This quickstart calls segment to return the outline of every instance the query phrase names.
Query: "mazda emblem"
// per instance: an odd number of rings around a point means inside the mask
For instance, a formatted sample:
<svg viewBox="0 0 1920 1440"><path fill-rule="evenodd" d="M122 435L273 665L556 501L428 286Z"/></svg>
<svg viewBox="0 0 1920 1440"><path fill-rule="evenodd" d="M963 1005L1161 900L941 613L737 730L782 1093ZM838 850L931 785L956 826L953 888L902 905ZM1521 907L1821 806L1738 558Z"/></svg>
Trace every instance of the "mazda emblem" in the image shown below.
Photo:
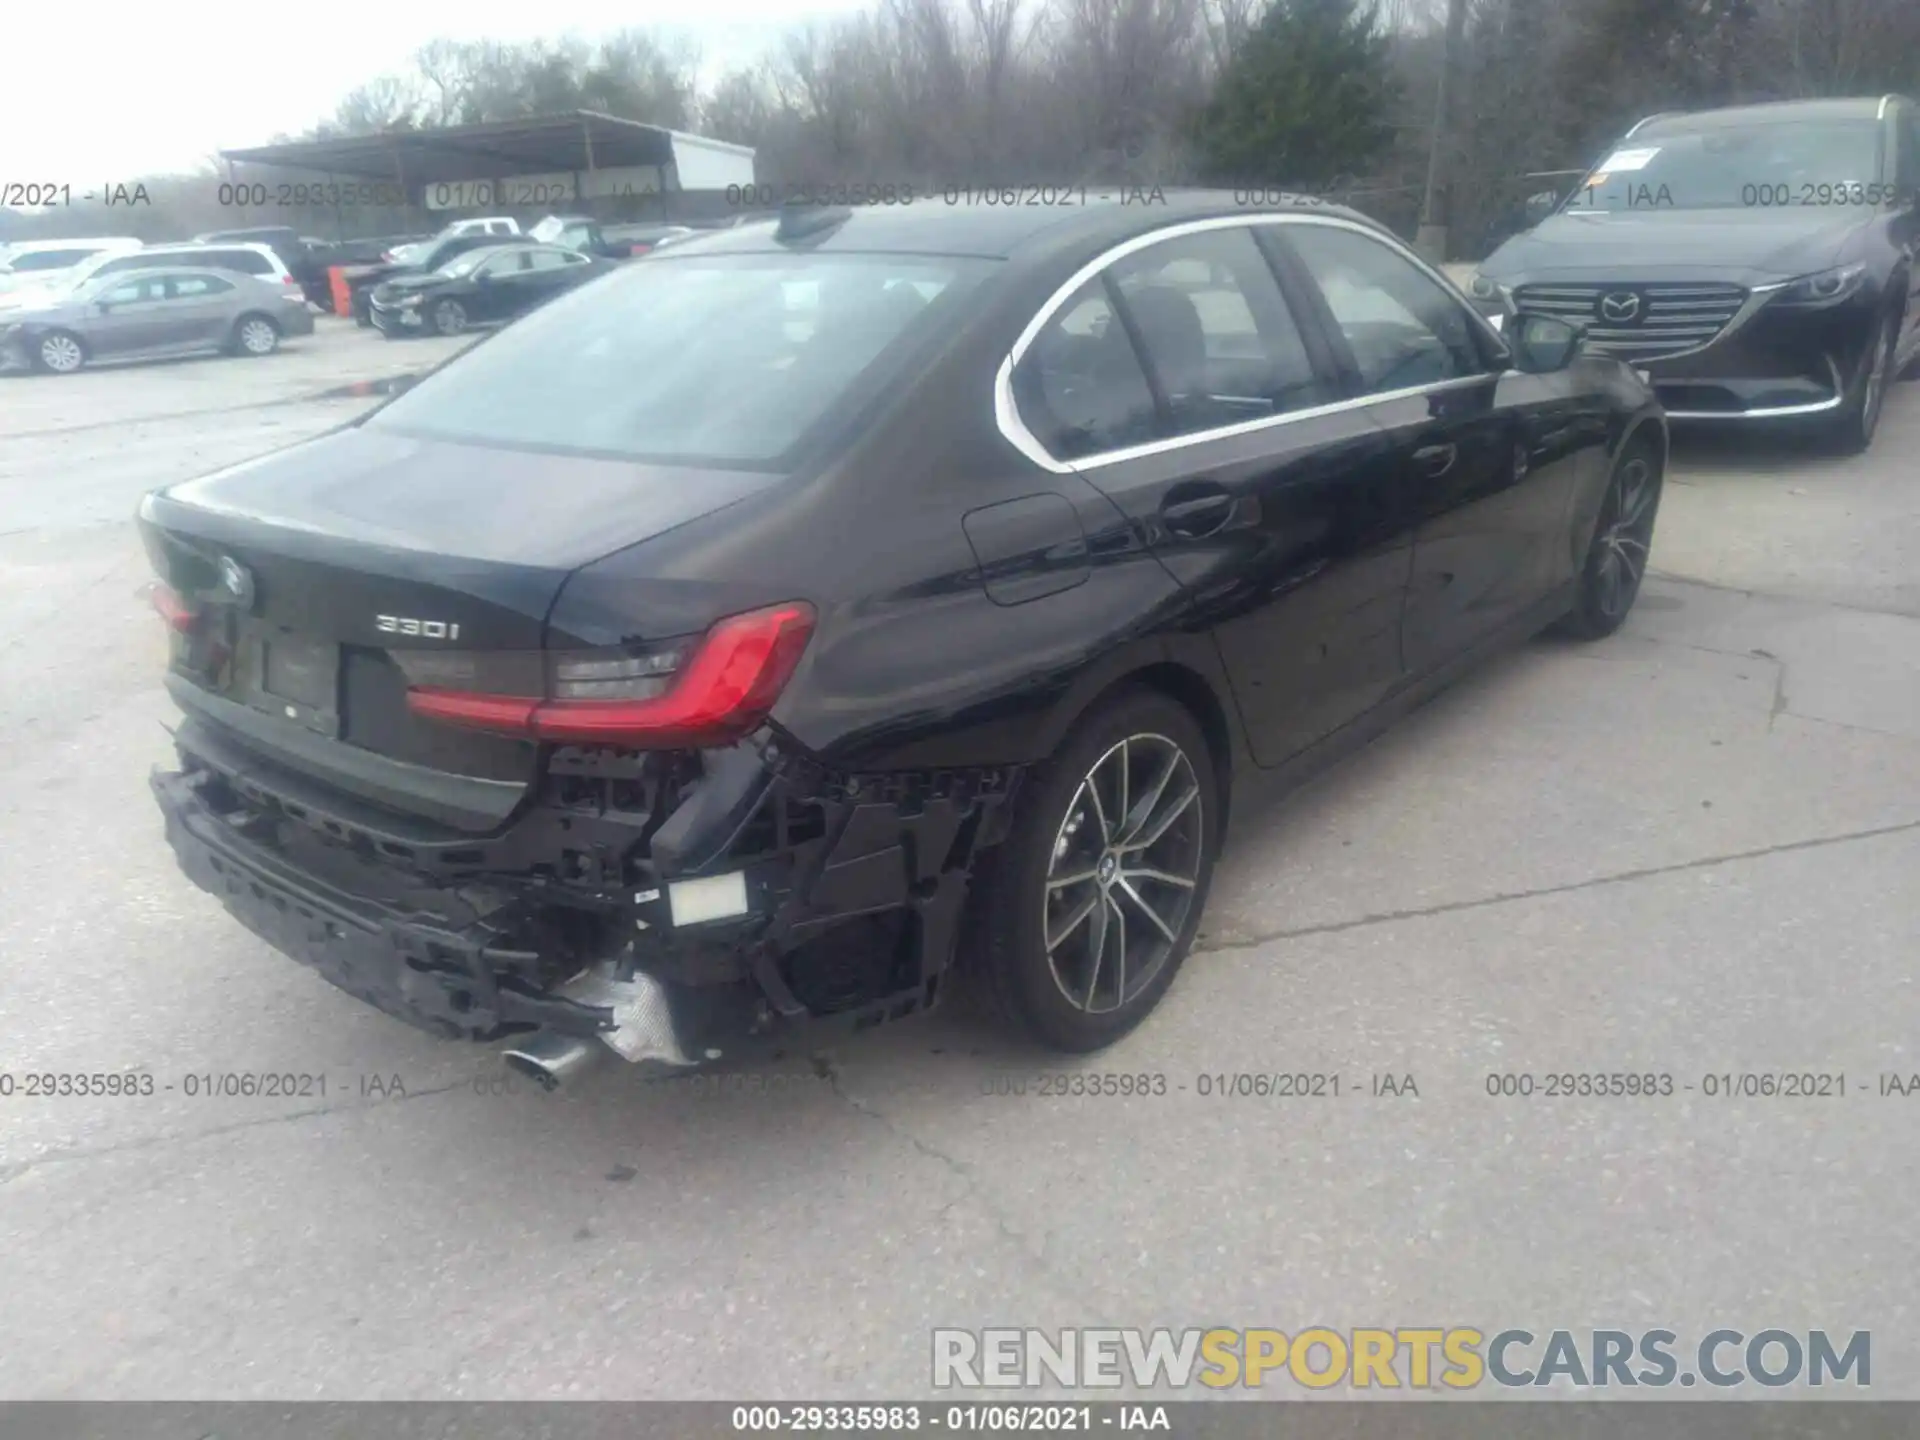
<svg viewBox="0 0 1920 1440"><path fill-rule="evenodd" d="M1619 324L1633 323L1639 315L1641 307L1641 298L1637 293L1621 291L1604 295L1599 302L1599 314L1602 319Z"/></svg>

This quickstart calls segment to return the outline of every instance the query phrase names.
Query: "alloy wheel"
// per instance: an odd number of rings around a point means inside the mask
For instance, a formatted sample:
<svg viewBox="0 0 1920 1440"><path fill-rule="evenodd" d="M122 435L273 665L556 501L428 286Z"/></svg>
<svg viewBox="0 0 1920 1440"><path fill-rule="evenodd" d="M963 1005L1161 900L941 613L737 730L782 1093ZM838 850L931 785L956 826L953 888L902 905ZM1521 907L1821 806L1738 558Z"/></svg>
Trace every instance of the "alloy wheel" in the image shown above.
<svg viewBox="0 0 1920 1440"><path fill-rule="evenodd" d="M1643 455L1633 455L1622 465L1608 493L1607 507L1596 535L1595 599L1599 610L1609 620L1618 620L1631 607L1646 569L1659 494L1659 482L1652 465Z"/></svg>
<svg viewBox="0 0 1920 1440"><path fill-rule="evenodd" d="M446 300L437 305L434 310L434 320L436 329L445 337L461 333L467 326L467 316L463 306L456 301Z"/></svg>
<svg viewBox="0 0 1920 1440"><path fill-rule="evenodd" d="M1054 840L1046 881L1042 933L1053 980L1071 1006L1090 1015L1117 1011L1152 984L1177 948L1196 893L1205 852L1204 801L1193 764L1180 745L1162 734L1137 734L1117 742L1094 763L1073 794Z"/></svg>
<svg viewBox="0 0 1920 1440"><path fill-rule="evenodd" d="M1892 358L1898 336L1898 318L1889 314L1877 336L1874 357L1866 378L1861 407L1860 432L1863 440L1870 440L1875 431L1884 401Z"/></svg>
<svg viewBox="0 0 1920 1440"><path fill-rule="evenodd" d="M81 368L84 357L80 345L73 337L63 334L54 334L43 339L39 348L40 359L47 369L56 373L70 373Z"/></svg>
<svg viewBox="0 0 1920 1440"><path fill-rule="evenodd" d="M239 337L242 348L252 355L266 355L276 347L277 335L272 326L264 320L254 319L242 326Z"/></svg>

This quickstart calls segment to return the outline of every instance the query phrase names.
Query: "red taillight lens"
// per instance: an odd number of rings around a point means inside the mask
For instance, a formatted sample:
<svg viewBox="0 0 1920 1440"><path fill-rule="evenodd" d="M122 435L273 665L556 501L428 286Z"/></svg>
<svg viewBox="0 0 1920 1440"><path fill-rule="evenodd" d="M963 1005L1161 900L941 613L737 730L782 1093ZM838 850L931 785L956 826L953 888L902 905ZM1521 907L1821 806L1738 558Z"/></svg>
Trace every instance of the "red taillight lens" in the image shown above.
<svg viewBox="0 0 1920 1440"><path fill-rule="evenodd" d="M816 618L812 606L796 601L732 617L715 624L682 661L677 650L639 657L555 658L547 698L487 694L428 686L409 689L408 708L425 718L561 743L617 745L640 749L725 744L750 732L768 713L797 666Z"/></svg>
<svg viewBox="0 0 1920 1440"><path fill-rule="evenodd" d="M156 582L147 589L150 602L172 630L184 634L192 631L199 620L198 613L174 590L165 584Z"/></svg>

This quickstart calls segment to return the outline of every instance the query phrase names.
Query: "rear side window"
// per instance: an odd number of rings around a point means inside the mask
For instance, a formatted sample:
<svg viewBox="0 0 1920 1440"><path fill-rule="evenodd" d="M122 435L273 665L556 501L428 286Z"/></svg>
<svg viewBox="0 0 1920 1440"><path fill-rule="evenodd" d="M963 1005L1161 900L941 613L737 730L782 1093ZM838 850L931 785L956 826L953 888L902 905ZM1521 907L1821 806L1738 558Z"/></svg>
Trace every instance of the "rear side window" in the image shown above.
<svg viewBox="0 0 1920 1440"><path fill-rule="evenodd" d="M1155 402L1136 350L1113 309L1103 281L1098 276L1081 287L1037 335L1014 373L1015 400L1024 424L1046 450L1057 459L1072 460L1159 439Z"/></svg>
<svg viewBox="0 0 1920 1440"><path fill-rule="evenodd" d="M254 275L266 275L275 273L275 266L268 257L249 250L216 250L194 257L207 265Z"/></svg>
<svg viewBox="0 0 1920 1440"><path fill-rule="evenodd" d="M577 287L434 372L367 420L372 428L485 444L615 455L670 463L777 469L843 403L898 372L898 362L923 337L949 322L995 262L944 256L781 254L690 257L635 266ZM806 324L795 325L794 290L814 286Z"/></svg>
<svg viewBox="0 0 1920 1440"><path fill-rule="evenodd" d="M32 252L18 257L7 268L14 273L22 273L66 268L77 264L100 252L92 249L66 249Z"/></svg>

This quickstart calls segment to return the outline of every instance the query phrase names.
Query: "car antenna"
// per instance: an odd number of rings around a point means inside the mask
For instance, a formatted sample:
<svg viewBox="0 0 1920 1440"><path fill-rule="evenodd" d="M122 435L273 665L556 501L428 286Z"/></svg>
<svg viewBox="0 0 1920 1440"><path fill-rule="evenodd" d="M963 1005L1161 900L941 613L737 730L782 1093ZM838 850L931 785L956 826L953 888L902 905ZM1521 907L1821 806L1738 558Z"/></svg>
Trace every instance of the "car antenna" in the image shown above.
<svg viewBox="0 0 1920 1440"><path fill-rule="evenodd" d="M778 241L796 241L823 234L843 224L852 214L851 208L846 206L831 206L806 198L790 199L783 204L774 237Z"/></svg>

